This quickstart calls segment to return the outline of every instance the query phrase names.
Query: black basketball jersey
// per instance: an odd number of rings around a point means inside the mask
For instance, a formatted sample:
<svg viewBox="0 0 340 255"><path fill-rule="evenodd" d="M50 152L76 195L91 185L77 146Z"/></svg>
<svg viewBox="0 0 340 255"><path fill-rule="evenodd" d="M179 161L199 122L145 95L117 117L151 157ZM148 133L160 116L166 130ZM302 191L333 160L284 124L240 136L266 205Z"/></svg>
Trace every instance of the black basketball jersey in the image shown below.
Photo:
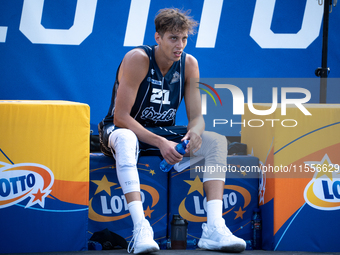
<svg viewBox="0 0 340 255"><path fill-rule="evenodd" d="M149 70L146 76L141 83L137 94L135 102L131 110L130 115L145 127L160 126L170 126L175 125L175 119L177 110L183 98L184 94L185 68L185 61L186 53L183 52L179 61L173 63L173 65L164 77L163 76L155 60L155 46L145 46L137 46L142 49L146 52L150 59ZM102 122L104 125L113 123L116 94L119 85L118 78L119 67L116 74L116 78L112 93L111 104L107 115Z"/></svg>

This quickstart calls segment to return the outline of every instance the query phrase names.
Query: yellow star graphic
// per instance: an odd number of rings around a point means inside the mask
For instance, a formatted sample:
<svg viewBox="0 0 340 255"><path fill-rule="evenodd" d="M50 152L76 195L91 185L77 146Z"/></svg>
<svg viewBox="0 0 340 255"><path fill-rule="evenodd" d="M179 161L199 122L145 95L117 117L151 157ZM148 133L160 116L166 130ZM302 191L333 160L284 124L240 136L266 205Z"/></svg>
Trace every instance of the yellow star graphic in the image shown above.
<svg viewBox="0 0 340 255"><path fill-rule="evenodd" d="M151 213L155 210L151 210L149 206L148 206L146 210L144 210L145 217L147 217L151 218Z"/></svg>
<svg viewBox="0 0 340 255"><path fill-rule="evenodd" d="M196 191L198 191L202 196L204 195L203 190L203 184L198 176L195 176L197 177L193 180L195 181L187 180L183 180L191 186L187 194L188 195L193 192Z"/></svg>
<svg viewBox="0 0 340 255"><path fill-rule="evenodd" d="M111 182L109 182L105 174L101 180L93 180L91 181L97 185L99 185L98 186L94 195L95 195L104 190L104 192L105 190L110 197L111 195L111 187L117 185L117 183Z"/></svg>
<svg viewBox="0 0 340 255"><path fill-rule="evenodd" d="M329 162L326 160L325 160L321 163L320 168L317 168L315 169L320 172L317 173L316 179L324 175L325 175L332 181L333 177L332 179L333 168L334 167L330 166Z"/></svg>
<svg viewBox="0 0 340 255"><path fill-rule="evenodd" d="M242 220L243 218L243 214L247 211L243 211L241 207L240 207L238 211L234 211L236 214L235 218L234 219L234 220L240 217Z"/></svg>
<svg viewBox="0 0 340 255"><path fill-rule="evenodd" d="M156 173L155 172L154 170L150 170L149 173L153 175L152 176Z"/></svg>
<svg viewBox="0 0 340 255"><path fill-rule="evenodd" d="M316 176L315 179L319 178L325 175L332 181L333 181L333 176L334 166L329 158L327 154L325 154L321 161L313 161L303 162L307 165L314 170L315 174L313 175Z"/></svg>

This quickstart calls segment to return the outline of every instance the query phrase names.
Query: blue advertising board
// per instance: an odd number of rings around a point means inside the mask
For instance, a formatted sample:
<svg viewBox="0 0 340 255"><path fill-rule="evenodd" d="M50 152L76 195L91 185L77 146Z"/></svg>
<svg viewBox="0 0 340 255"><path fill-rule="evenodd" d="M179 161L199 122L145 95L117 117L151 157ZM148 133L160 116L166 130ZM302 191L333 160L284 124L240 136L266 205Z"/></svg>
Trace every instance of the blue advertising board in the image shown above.
<svg viewBox="0 0 340 255"><path fill-rule="evenodd" d="M133 236L133 224L124 195L120 186L116 172L116 164L113 158L106 156L101 153L91 153L90 158L90 184L89 207L89 216L88 229L89 235L101 231L107 228L111 231L130 241ZM159 166L161 159L157 156L144 156L139 158L137 166L140 179L141 197L145 216L153 228L154 234L154 239L158 242L165 240L167 236L167 216L168 208L167 203L168 181L168 174L159 170Z"/></svg>
<svg viewBox="0 0 340 255"><path fill-rule="evenodd" d="M258 167L259 163L259 159L253 156L237 155L230 155L227 159L227 168L226 177L223 194L223 211L222 215L225 221L227 226L233 234L248 241L252 239L252 226L251 222L254 209L258 207L258 173L255 172L251 173L250 169ZM180 172L170 171L169 194L169 227L174 214L178 214L188 221L188 240L196 239L197 243L202 234L202 223L207 221L206 205L207 200L202 181L198 176L197 170L205 163L201 161ZM169 236L171 236L171 228L168 228Z"/></svg>
<svg viewBox="0 0 340 255"><path fill-rule="evenodd" d="M126 52L141 44L155 44L154 35L154 18L158 10L167 7L174 7L185 10L190 9L192 17L200 23L196 34L189 38L186 51L198 58L201 78L313 78L319 80L314 71L321 66L322 52L323 0L251 0L247 1L199 0L168 0L164 1L136 0L127 1L123 0L108 1L90 0L24 0L18 1L0 0L0 100L63 100L74 101L88 104L91 109L91 129L97 134L97 123L106 115L109 105L116 69ZM329 78L340 78L340 48L338 47L340 24L339 7L333 6L329 18L328 63L330 69ZM330 81L327 88L327 103L339 103L340 87ZM254 95L254 101L263 103L270 102L271 87L262 92ZM240 126L224 129L223 134L231 136L239 136ZM312 97L309 103L319 103L319 89L313 86L311 88ZM181 106L176 124L187 124L184 108ZM227 107L232 108L232 100L224 100ZM246 94L247 87L239 87ZM232 118L231 111L226 118ZM308 90L309 85L302 85Z"/></svg>

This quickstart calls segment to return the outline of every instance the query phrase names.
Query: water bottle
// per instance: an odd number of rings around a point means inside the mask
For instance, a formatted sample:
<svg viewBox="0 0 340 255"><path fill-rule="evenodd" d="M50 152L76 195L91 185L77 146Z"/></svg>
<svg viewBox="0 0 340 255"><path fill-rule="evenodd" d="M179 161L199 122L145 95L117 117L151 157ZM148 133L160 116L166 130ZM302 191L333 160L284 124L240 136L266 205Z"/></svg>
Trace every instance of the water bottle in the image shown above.
<svg viewBox="0 0 340 255"><path fill-rule="evenodd" d="M184 141L176 145L175 150L176 148L176 151L183 155L185 154L185 150L187 145L189 142L188 140L184 140ZM165 159L162 160L160 164L160 169L164 172L168 172L172 169L173 165L171 165L168 163L167 163Z"/></svg>
<svg viewBox="0 0 340 255"><path fill-rule="evenodd" d="M181 215L173 215L173 218L171 222L171 236L170 234L171 242L171 249L186 249L187 245L187 228L188 224L187 220L184 219L179 216Z"/></svg>
<svg viewBox="0 0 340 255"><path fill-rule="evenodd" d="M253 239L253 243L252 247L254 250L258 250L262 249L262 222L260 210L259 208L255 208L253 212L252 223Z"/></svg>

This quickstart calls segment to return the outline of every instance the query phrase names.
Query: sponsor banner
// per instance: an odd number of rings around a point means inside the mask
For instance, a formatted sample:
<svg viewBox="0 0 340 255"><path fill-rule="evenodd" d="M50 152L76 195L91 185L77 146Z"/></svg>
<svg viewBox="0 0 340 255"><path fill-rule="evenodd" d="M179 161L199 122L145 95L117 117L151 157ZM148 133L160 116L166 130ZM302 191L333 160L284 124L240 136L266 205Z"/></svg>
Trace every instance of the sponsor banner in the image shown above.
<svg viewBox="0 0 340 255"><path fill-rule="evenodd" d="M85 162L88 158L89 136L89 109L87 105L69 102L47 101L36 102L32 101L0 101L0 115L2 116L0 140L0 208L1 217L0 224L7 233L1 237L1 253L45 252L60 251L72 251L87 250L86 238L88 207L88 166ZM81 151L73 146L82 146Z"/></svg>
<svg viewBox="0 0 340 255"><path fill-rule="evenodd" d="M295 107L287 108L287 114L285 118L294 119L299 125L292 127L278 125L274 127L242 127L242 141L248 144L248 153L259 157L261 168L261 179L259 189L259 203L263 212L263 248L273 250L294 250L324 252L338 252L339 248L333 229L339 228L336 214L340 208L340 197L339 193L340 177L339 161L340 145L339 127L340 123L340 105L325 105L303 104L302 107L308 111L310 115L303 114L301 110ZM282 120L281 112L282 108L280 107L269 118ZM256 109L267 109L271 105L256 104ZM243 118L255 118L251 112L247 111ZM296 233L304 233L304 239L295 239ZM310 219L319 219L313 222L313 229L310 229ZM263 120L269 116L255 116L259 120Z"/></svg>
<svg viewBox="0 0 340 255"><path fill-rule="evenodd" d="M296 108L300 110L297 114L309 116L310 112L302 104L317 103L319 99L320 79L316 78L201 78L191 80L191 95L197 95L196 89L200 91L201 101L201 111L205 121L205 130L209 131L213 131L223 135L228 136L236 129L249 128L267 128L279 126L284 127L293 127L303 125L303 122L299 123L294 116L289 117L288 113L290 108ZM340 80L335 78L329 78L327 83L335 85L340 83ZM256 108L255 104L268 102L264 107ZM251 118L245 118L245 112L253 113ZM190 110L194 112L196 107L193 105ZM267 118L257 118L257 116L261 117L265 116ZM282 110L276 113L277 108ZM237 135L241 135L240 131Z"/></svg>
<svg viewBox="0 0 340 255"><path fill-rule="evenodd" d="M202 223L207 222L206 207L206 199L202 180L197 176L193 178L191 173L196 167L192 166L181 172L172 171L171 174L169 193L170 198L169 225L173 215L178 214L188 221L188 239L200 239L202 232ZM243 178L248 174L239 170L237 176L235 172L230 179L227 172L224 189L223 200L223 216L229 229L236 235L247 240L252 240L251 227L251 219L253 210L258 204L258 178ZM234 156L228 156L228 166L234 167L240 170L241 167L252 166L258 166L259 163L258 158L251 156ZM201 164L201 161L196 164Z"/></svg>
<svg viewBox="0 0 340 255"><path fill-rule="evenodd" d="M0 99L21 100L66 100L85 103L91 106L91 129L96 133L98 124L107 113L109 107L112 87L114 83L116 69L127 51L141 44L155 45L154 32L154 18L159 9L173 7L191 11L190 15L199 22L197 33L189 38L185 51L198 59L201 77L214 78L228 77L243 78L266 78L271 77L290 78L294 77L315 78L315 70L321 66L322 60L323 19L324 1L312 0L299 1L293 0L278 1L250 0L242 4L235 0L224 1L220 0L176 0L152 1L148 0L114 1L105 1L91 0L81 1L57 0L40 0L8 1L2 0L0 4L0 70L2 70L0 80ZM332 11L329 16L328 47L328 65L330 69L329 78L340 78L340 49L338 45L340 33L340 8L332 6ZM339 85L328 82L327 91L327 103L339 103ZM177 115L177 124L184 125L188 122L183 103ZM241 126L237 125L228 129L228 136L240 136ZM319 102L319 89L313 95L313 103ZM256 102L271 102L263 101L261 93L254 96ZM230 112L226 112L223 118L229 120L234 117ZM223 104L232 107L231 102L221 97ZM271 90L272 84L264 89Z"/></svg>
<svg viewBox="0 0 340 255"><path fill-rule="evenodd" d="M106 228L128 240L132 238L133 223L129 212L125 198L117 178L115 160L100 153L90 153L90 186L89 209L89 226L88 230L90 234L102 230ZM140 179L141 193L145 217L150 223L153 228L155 240L159 242L166 239L167 231L167 214L168 208L167 204L168 180L168 174L161 171L159 167L161 160L159 156L140 156L137 165Z"/></svg>

